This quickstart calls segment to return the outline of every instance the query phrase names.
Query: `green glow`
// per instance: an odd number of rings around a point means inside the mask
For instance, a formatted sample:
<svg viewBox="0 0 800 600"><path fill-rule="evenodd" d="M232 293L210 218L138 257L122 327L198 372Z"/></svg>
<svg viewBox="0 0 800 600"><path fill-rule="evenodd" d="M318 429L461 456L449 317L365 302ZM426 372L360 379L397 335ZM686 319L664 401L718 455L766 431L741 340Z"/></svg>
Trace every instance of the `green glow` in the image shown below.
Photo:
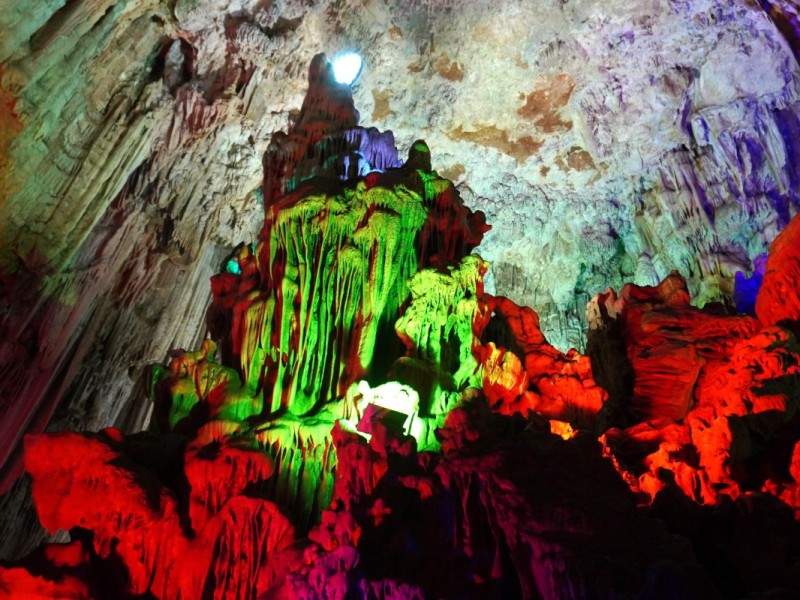
<svg viewBox="0 0 800 600"><path fill-rule="evenodd" d="M417 141L413 146L414 150L415 150L419 152L427 153L426 154L430 152L429 148L425 142L421 141Z"/></svg>
<svg viewBox="0 0 800 600"><path fill-rule="evenodd" d="M237 259L233 258L228 260L226 264L226 272L231 274L240 275L241 273L241 268Z"/></svg>
<svg viewBox="0 0 800 600"><path fill-rule="evenodd" d="M160 385L165 386L169 392L170 401L167 418L169 428L173 430L185 419L190 416L193 409L200 403L206 404L211 418L241 423L249 417L260 413L262 408L262 399L254 394L249 394L243 386L236 370L219 364L213 361L217 346L212 340L205 340L200 351L194 352L181 352L171 360L168 368L157 366L152 369L150 380L150 396L155 398L155 388Z"/></svg>
<svg viewBox="0 0 800 600"><path fill-rule="evenodd" d="M478 300L478 290L487 267L486 263L475 254L464 258L458 266L444 273L431 269L425 269L414 275L409 284L412 296L412 303L396 324L397 333L413 346L415 356L441 368L452 375L454 389L462 390L468 387L481 387L479 365L471 350L480 343L473 333L473 323L483 309Z"/></svg>
<svg viewBox="0 0 800 600"><path fill-rule="evenodd" d="M474 345L473 324L484 310L478 299L485 262L471 255L447 272L419 268L419 237L440 194L452 191L452 184L426 169L425 160L401 173L341 186L336 193L316 191L272 206L259 244L244 245L225 267L226 272L240 276L232 305L233 353L240 359L236 368L215 363L216 346L208 339L199 352L181 352L165 367L152 370L151 397L167 395L170 400L160 421L171 429L201 426L207 435L236 436L252 441L275 461L275 472L268 482L270 497L290 510L302 523L310 523L331 500L336 459L330 433L337 421L353 432L370 404L405 416L403 431L415 437L419 449L438 449L434 433L449 410L482 383L479 365L471 353ZM426 145L418 144L414 151L430 156Z"/></svg>
<svg viewBox="0 0 800 600"><path fill-rule="evenodd" d="M435 429L443 424L444 417L462 399L481 387L482 377L480 366L472 352L480 343L473 331L474 323L481 318L486 308L479 300L479 292L487 265L478 255L471 255L464 258L458 266L444 273L431 269L422 270L413 276L409 282L412 300L402 317L396 323L396 331L409 348L408 356L399 359L392 368L393 375L419 392L419 419L413 423L414 433L420 449L438 449L438 444L434 436Z"/></svg>
<svg viewBox="0 0 800 600"><path fill-rule="evenodd" d="M274 460L276 471L268 483L270 496L274 501L287 508L296 516L301 527L311 523L322 509L329 507L333 493L336 456L330 434L336 420L333 414L325 413L313 418L298 419L288 415L260 427L255 433L258 445Z"/></svg>
<svg viewBox="0 0 800 600"><path fill-rule="evenodd" d="M391 334L391 325L408 296L406 282L417 269L418 260L415 242L427 216L422 195L404 186L367 188L364 181L335 195L309 195L271 215L268 272L273 272L278 256L286 262L282 280L270 282L278 294L264 292L253 301L245 315L245 334L241 352L241 368L249 388L255 389L265 367L274 369L276 382L267 399L270 410L276 412L285 409L296 415L310 414L324 404L343 397L348 385L370 373L378 336Z"/></svg>

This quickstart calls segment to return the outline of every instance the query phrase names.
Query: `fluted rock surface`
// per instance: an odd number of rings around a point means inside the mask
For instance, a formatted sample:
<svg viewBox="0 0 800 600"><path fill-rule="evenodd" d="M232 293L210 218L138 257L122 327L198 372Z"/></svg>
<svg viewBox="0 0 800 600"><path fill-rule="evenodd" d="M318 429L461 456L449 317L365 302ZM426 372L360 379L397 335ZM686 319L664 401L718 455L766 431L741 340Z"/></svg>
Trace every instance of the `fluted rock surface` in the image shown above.
<svg viewBox="0 0 800 600"><path fill-rule="evenodd" d="M0 375L5 428L0 443L3 489L18 475L21 437L25 431L116 425L131 431L148 420L136 386L143 364L174 346L195 346L205 333L199 318L207 298L204 284L234 243L256 241L259 203L286 189L282 167L302 145L279 135L291 124L313 128L318 116L304 111L305 66L318 51L358 50L367 63L354 96L374 125L393 130L402 148L422 134L437 150L433 168L452 180L470 208L483 210L494 225L480 251L490 264L486 289L536 309L547 337L559 350L583 346L582 307L591 296L610 285L654 285L678 268L697 303L731 296L735 272L751 273L754 262L798 208L798 10L793 0L762 1L642 2L629 6L587 0L533 5L515 0L446 3L314 2L102 0L8 0L0 13L0 266L2 271ZM377 147L364 130L347 142L352 150ZM26 491L18 486L6 501L12 511ZM275 178L262 178L262 160L273 163ZM109 376L92 376L102 364Z"/></svg>
<svg viewBox="0 0 800 600"><path fill-rule="evenodd" d="M275 467L258 493L275 499L303 532L333 495L335 454L331 432L337 417L387 392L349 384L391 373L421 417L428 443L455 401L485 396L492 409L506 415L538 413L565 439L581 429L605 434L605 447L625 480L673 530L690 537L718 587L729 593L722 564L742 573L743 590L794 587L797 485L795 245L776 242L753 319L690 307L730 295L736 271L747 272L797 210L797 5L793 2L648 2L627 6L584 0L550 6L507 2L381 4L363 3L81 1L8 2L0 14L0 442L4 488L16 477L24 432L118 425L129 432L149 421L142 367L174 347L196 348L205 334L206 277L227 263L233 271L215 278L211 328L220 348L173 354L171 368L160 371L158 427L197 439L196 453L244 430ZM344 271L378 236L370 220L393 223L397 216L372 195L407 199L407 206L445 211L401 229L415 232L414 268L454 266L455 280L438 271L424 271L416 280L441 282L435 290L408 291L391 276L379 295L363 284L359 306L332 281L328 296L351 310L335 317L372 320L364 332L332 323L323 394L303 379L311 341L297 315L321 315L303 302L301 270L322 254L294 244L290 274L273 271L270 253L316 232L315 209L364 208L363 236L336 259ZM368 170L400 167L390 136L358 127L349 97L320 111L303 104L305 65L318 50L361 49L368 65L353 93L375 124L393 129L401 147L410 147L411 184L380 173L337 196L325 193L294 213L280 200L287 191L302 206L316 178L364 176ZM65 594L102 594L87 573L115 567L79 543L42 550L46 567L4 570L20 594L56 594L52 568L62 568ZM628 308L617 307L594 359L559 349L582 343L581 308L588 296L631 279ZM480 250L490 263L486 287L511 299L482 295L481 266L457 261L479 238L454 235L470 213L469 208L485 210L494 226ZM24 479L0 501L4 553L25 545ZM348 548L308 562L310 588L360 559ZM284 293L283 282L302 306L283 301L271 322L246 312L251 299ZM423 585L370 575L357 580L371 594L412 594ZM416 298L416 311L445 320L400 327L397 340L389 314ZM758 563L743 551L765 520L778 532ZM219 509L214 484L190 503L182 482L183 514ZM678 268L685 278L674 299L649 289ZM268 235L258 238L261 200L272 213ZM711 527L726 558L721 560L701 540ZM186 480L210 476L202 462L187 462ZM437 152L432 157L413 143L422 130ZM362 281L381 277L378 260L361 272ZM223 569L215 578L261 584ZM300 419L327 404L314 423ZM739 538L718 532L737 523ZM359 230L344 218L339 233ZM232 262L229 248L244 240ZM465 425L466 440L481 438ZM671 576L669 567L647 581Z"/></svg>
<svg viewBox="0 0 800 600"><path fill-rule="evenodd" d="M530 598L647 598L668 589L680 598L800 591L798 382L800 374L796 297L782 292L795 273L798 216L774 242L756 304L758 317L726 313L724 306L693 307L685 280L675 272L657 286L628 285L596 295L586 310L592 327L588 356L549 345L534 310L483 291L488 262L470 253L487 230L483 215L466 208L454 185L434 172L428 145L416 140L400 167L389 135L359 128L347 87L336 84L323 55L313 60L304 115L264 162L264 179L279 197L269 198L258 243L239 246L212 281L211 334L196 351L173 350L169 364L151 366L147 388L155 404L152 433L124 434L112 427L96 434L65 432L27 436L25 458L39 518L48 531L69 530L70 543L44 545L19 563L0 567L0 596L97 598L151 595L160 598Z"/></svg>

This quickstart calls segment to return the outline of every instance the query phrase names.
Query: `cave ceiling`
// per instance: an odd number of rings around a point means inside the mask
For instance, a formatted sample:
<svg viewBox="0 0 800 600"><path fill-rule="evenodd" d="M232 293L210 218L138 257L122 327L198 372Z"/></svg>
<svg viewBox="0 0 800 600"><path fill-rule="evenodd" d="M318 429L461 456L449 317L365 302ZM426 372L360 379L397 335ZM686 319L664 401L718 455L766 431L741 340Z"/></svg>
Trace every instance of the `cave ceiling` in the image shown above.
<svg viewBox="0 0 800 600"><path fill-rule="evenodd" d="M381 1L71 0L4 0L0 18L0 265L3 275L2 369L4 398L23 397L38 409L5 418L2 435L9 442L0 462L13 463L15 443L27 428L142 427L148 411L133 401L142 367L176 347L191 347L205 335L204 316L209 300L208 280L241 241L254 241L262 222L262 160L274 132L288 129L296 119L307 88L308 65L315 54L357 51L365 67L352 92L363 126L392 131L402 153L419 137L430 146L434 170L455 183L467 206L484 212L491 227L477 251L490 263L486 288L538 311L547 338L560 349L584 345L585 307L593 295L627 281L653 286L675 269L684 275L697 304L731 297L736 271L747 273L797 209L800 96L794 2L648 0L640 2L562 1ZM98 364L107 375L96 379Z"/></svg>

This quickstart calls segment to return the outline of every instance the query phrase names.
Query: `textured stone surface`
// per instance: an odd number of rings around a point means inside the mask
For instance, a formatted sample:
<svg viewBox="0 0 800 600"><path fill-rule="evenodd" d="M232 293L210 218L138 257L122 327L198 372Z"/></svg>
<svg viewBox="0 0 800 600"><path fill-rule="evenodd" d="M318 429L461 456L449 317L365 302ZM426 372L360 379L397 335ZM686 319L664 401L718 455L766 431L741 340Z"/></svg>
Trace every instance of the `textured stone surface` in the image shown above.
<svg viewBox="0 0 800 600"><path fill-rule="evenodd" d="M765 264L763 281L760 287L755 306L757 317L765 324L782 324L790 327L800 320L800 287L797 282L800 278L800 220L794 218L774 241L769 250L769 256Z"/></svg>
<svg viewBox="0 0 800 600"><path fill-rule="evenodd" d="M254 242L260 222L261 162L275 131L286 129L298 116L306 86L306 65L318 51L359 50L367 65L353 93L366 123L393 131L402 150L421 135L436 149L433 168L454 181L469 207L483 210L494 227L479 251L492 264L486 287L538 311L546 337L560 350L583 344L582 307L593 294L626 281L653 286L677 267L697 303L731 292L734 272L747 271L798 208L797 5L791 0L609 3L593 0L533 4L519 0L463 2L328 2L192 0L164 3L151 0L8 0L0 13L0 384L4 418L0 450L6 486L16 473L23 431L116 425L132 431L146 422L148 410L135 386L144 365L175 347L194 347L204 335L201 317L209 297L205 283L237 242ZM4 549L16 537L0 517Z"/></svg>
<svg viewBox="0 0 800 600"><path fill-rule="evenodd" d="M652 500L666 487L674 485L695 502L710 505L719 504L721 495L736 499L750 491L768 490L794 507L794 481L786 476L797 435L798 384L800 373L800 348L792 331L798 320L782 321L786 329L745 316L727 315L691 307L683 279L676 272L656 287L625 286L618 299L612 290L593 299L603 322L590 335L590 352L599 381L630 378L629 386L621 386L609 401L607 419L610 427L603 435L607 448L634 489ZM620 348L608 339L621 338L623 351L616 361L601 358ZM800 220L797 216L786 231L791 232Z"/></svg>
<svg viewBox="0 0 800 600"><path fill-rule="evenodd" d="M800 355L796 298L782 293L795 274L798 215L772 245L756 304L759 317L731 314L722 306L693 307L685 280L674 271L657 286L628 285L596 295L589 305L590 357L548 344L535 311L483 290L488 263L471 252L486 231L482 213L466 208L454 186L431 171L431 154L424 141L413 142L404 165L383 170L376 163L397 160L389 135L357 127L348 87L334 83L323 54L311 62L308 94L290 134L274 136L264 164L265 221L257 243L241 245L212 281L211 332L196 351L172 350L169 365L149 368L148 391L155 404L151 433L124 434L118 429L26 435L24 457L40 522L51 533L69 529L70 543L44 544L17 563L0 566L0 596L211 598L530 598L704 597L775 594L795 596L800 588L798 455Z"/></svg>

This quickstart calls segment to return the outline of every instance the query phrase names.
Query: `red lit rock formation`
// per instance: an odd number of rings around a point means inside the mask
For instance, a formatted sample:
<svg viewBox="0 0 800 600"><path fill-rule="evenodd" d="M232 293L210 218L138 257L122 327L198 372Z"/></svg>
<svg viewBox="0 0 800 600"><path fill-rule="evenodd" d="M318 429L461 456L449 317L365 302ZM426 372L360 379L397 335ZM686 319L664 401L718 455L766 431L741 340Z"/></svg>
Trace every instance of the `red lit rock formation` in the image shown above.
<svg viewBox="0 0 800 600"><path fill-rule="evenodd" d="M632 377L631 394L616 397L612 421L619 425L638 423L623 429L612 428L603 435L608 450L628 473L631 484L652 499L666 486L675 485L696 502L714 505L722 494L734 499L747 492L761 491L778 473L766 470L764 453L778 452L786 437L796 435L795 415L800 401L800 347L791 331L759 322L755 319L691 307L682 279L674 273L655 289L626 285L618 298L612 290L596 297L589 311L599 317L594 333L596 356L613 345L597 341L606 336L620 336L626 353L617 364L628 364L619 375ZM773 266L772 285L761 290L767 299L773 297L783 272ZM774 245L778 257L783 256L785 240ZM796 219L787 230L789 237L800 222ZM599 373L599 380L609 380L614 374ZM774 264L786 264L786 260L770 260ZM788 462L777 470L786 473ZM780 319L782 323L791 325L791 319Z"/></svg>
<svg viewBox="0 0 800 600"><path fill-rule="evenodd" d="M756 301L756 313L760 321L766 325L779 324L788 324L793 327L795 332L800 332L797 325L800 320L800 270L800 221L795 217L770 246L763 282Z"/></svg>
<svg viewBox="0 0 800 600"><path fill-rule="evenodd" d="M488 297L488 313L492 317L487 321L484 337L491 341L482 349L485 393L492 406L502 414L526 414L530 410L554 420L572 423L577 428L593 428L597 417L604 405L607 393L595 383L588 358L572 350L565 355L549 344L539 329L539 318L531 308L518 306L506 298Z"/></svg>
<svg viewBox="0 0 800 600"><path fill-rule="evenodd" d="M281 557L294 542L293 528L273 503L248 493L271 474L271 462L260 452L214 443L190 451L181 473L181 444L146 436L124 438L117 430L107 430L96 435L68 433L27 438L25 467L34 479L33 494L42 524L52 532L76 528L92 532L73 562L88 563L90 555L119 564L118 581L106 583L134 596L149 593L161 598L198 598L212 593L214 597L249 598L268 590L282 575L286 559ZM54 552L56 567L65 560ZM111 573L94 575L99 579Z"/></svg>
<svg viewBox="0 0 800 600"><path fill-rule="evenodd" d="M694 404L693 392L701 371L709 361L713 362L721 358L729 347L738 340L753 334L758 328L757 320L746 317L724 317L691 306L684 279L674 272L656 287L640 287L629 284L624 287L619 297L611 290L596 296L588 309L590 321L603 328L613 323L624 343L624 358L634 373L632 395L619 410L634 421L663 418L682 419ZM598 333L595 338L603 337L604 333Z"/></svg>

